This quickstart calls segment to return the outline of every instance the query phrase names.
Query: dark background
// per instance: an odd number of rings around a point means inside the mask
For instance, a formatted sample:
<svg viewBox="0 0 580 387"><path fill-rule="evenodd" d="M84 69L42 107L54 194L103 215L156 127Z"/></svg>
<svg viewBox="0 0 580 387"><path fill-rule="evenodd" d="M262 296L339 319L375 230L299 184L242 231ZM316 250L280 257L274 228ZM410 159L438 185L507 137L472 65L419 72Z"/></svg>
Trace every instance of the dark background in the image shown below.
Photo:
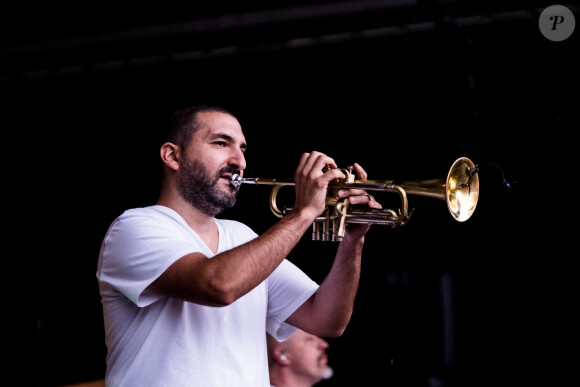
<svg viewBox="0 0 580 387"><path fill-rule="evenodd" d="M0 71L5 175L3 194L8 215L4 246L6 311L5 383L12 386L56 386L103 378L106 354L100 300L95 274L99 246L110 222L126 208L152 204L157 199L159 175L158 150L161 130L171 109L197 103L218 103L239 117L249 143L247 176L291 178L301 152L317 150L330 154L341 167L359 161L374 180L444 178L454 160L466 155L480 166L480 198L474 216L462 224L453 220L441 200L409 195L413 218L404 227L373 226L367 237L360 288L351 324L342 338L330 339L329 357L336 375L319 386L577 386L580 379L577 238L580 57L578 29L564 42L546 40L538 28L539 13L553 2L523 1L472 2L468 1L318 1L176 3L166 2L100 2L22 3L5 6L1 21ZM222 215L243 221L260 233L277 220L268 209L269 188L243 186L237 206ZM328 271L337 244L312 241L307 234L289 258L319 282ZM375 195L386 207L398 209L398 199L381 193ZM577 15L579 4L564 2Z"/></svg>

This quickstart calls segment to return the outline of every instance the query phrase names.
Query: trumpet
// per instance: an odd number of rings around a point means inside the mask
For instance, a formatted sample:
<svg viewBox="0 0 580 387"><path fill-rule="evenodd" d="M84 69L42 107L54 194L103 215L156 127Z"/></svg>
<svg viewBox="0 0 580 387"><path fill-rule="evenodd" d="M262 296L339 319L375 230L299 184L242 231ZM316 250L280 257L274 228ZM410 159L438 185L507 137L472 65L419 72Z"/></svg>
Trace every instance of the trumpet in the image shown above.
<svg viewBox="0 0 580 387"><path fill-rule="evenodd" d="M340 168L347 178L341 179L335 179L329 183L328 187L324 212L314 220L313 225L312 239L326 241L341 241L345 234L346 224L369 224L388 225L394 228L407 224L413 212L408 210L408 202L407 195L416 195L440 199L444 200L451 215L457 222L463 222L470 218L475 210L479 195L479 187L478 168L469 158L460 157L452 165L446 177L438 179L398 181L394 180L356 180L352 165L345 168ZM363 209L351 207L348 198L338 198L338 189L363 189L369 191L393 192L399 195L401 203L400 208L396 211L392 209ZM295 185L294 180L288 179L245 178L235 173L231 178L231 184L237 187L243 184L268 185L273 186L270 196L270 209L273 214L280 218L292 211L291 207L278 208L277 197L279 191L282 187Z"/></svg>

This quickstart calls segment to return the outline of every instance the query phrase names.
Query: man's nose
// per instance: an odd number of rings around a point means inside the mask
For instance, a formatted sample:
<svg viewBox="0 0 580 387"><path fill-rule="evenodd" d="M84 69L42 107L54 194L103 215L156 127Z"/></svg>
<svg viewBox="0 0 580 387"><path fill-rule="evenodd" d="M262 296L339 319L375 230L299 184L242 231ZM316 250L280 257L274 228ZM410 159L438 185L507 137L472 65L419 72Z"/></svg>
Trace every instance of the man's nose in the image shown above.
<svg viewBox="0 0 580 387"><path fill-rule="evenodd" d="M324 349L328 348L329 346L328 342L321 338L319 338L319 346Z"/></svg>
<svg viewBox="0 0 580 387"><path fill-rule="evenodd" d="M243 152L242 151L238 149L238 150L234 151L230 159L229 164L235 166L241 171L245 169L246 167L246 160Z"/></svg>

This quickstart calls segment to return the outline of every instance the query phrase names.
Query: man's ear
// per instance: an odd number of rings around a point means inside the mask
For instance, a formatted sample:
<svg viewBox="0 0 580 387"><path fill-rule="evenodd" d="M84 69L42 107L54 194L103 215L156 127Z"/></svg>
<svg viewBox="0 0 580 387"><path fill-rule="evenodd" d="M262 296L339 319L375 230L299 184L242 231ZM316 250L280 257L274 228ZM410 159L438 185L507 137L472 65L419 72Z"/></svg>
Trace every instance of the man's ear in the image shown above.
<svg viewBox="0 0 580 387"><path fill-rule="evenodd" d="M165 142L161 147L160 152L160 156L164 164L171 169L176 170L179 168L179 157L180 159L179 151L179 147L171 142Z"/></svg>
<svg viewBox="0 0 580 387"><path fill-rule="evenodd" d="M283 349L279 347L278 347L274 349L274 353L273 353L275 360L279 363L283 365L285 365L289 364L289 360Z"/></svg>

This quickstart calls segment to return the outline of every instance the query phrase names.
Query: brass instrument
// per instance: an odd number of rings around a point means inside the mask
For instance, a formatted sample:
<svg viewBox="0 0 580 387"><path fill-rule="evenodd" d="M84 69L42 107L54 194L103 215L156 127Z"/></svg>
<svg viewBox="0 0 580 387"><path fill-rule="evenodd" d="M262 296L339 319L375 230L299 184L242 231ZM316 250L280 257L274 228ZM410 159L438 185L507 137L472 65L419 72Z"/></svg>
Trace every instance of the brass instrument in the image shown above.
<svg viewBox="0 0 580 387"><path fill-rule="evenodd" d="M389 225L394 228L403 225L410 219L413 210L408 210L407 194L437 198L445 200L449 211L455 220L463 222L470 218L476 207L479 194L479 187L478 168L471 160L465 157L461 157L454 162L449 170L446 178L425 180L396 181L392 180L355 180L352 166L340 170L346 175L346 179L335 179L329 183L325 211L313 222L313 240L332 241L340 241L344 235L346 223ZM369 191L395 192L399 194L402 206L397 212L391 209L360 209L351 207L347 198L338 198L338 189L363 189ZM288 214L293 209L287 206L280 210L277 204L277 195L281 187L295 185L294 179L282 179L244 178L236 174L231 177L231 184L237 187L242 184L273 185L270 197L270 208L273 214L280 218Z"/></svg>

